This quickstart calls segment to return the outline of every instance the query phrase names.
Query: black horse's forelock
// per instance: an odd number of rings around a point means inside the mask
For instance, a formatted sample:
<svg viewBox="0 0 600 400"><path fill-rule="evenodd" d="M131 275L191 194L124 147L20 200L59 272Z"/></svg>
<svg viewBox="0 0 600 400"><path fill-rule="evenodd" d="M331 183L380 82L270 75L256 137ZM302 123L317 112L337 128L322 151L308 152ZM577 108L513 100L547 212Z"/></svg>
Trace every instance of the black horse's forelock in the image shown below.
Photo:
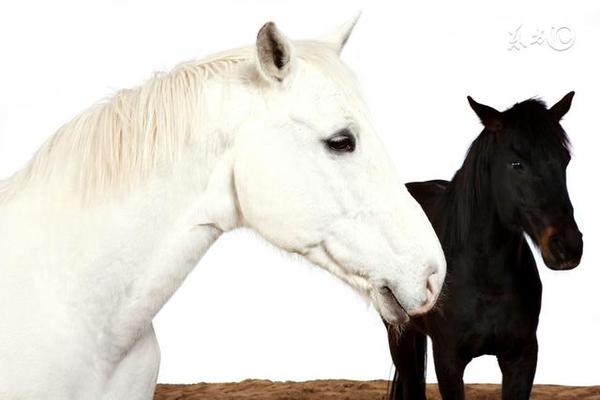
<svg viewBox="0 0 600 400"><path fill-rule="evenodd" d="M519 134L529 136L527 137L535 143L545 146L550 146L550 149L561 150L560 147L570 152L570 143L567 135L557 122L556 118L549 112L546 104L543 100L536 98L533 98L514 104L511 108L503 112L502 116L505 121L506 126L515 126L519 128Z"/></svg>
<svg viewBox="0 0 600 400"><path fill-rule="evenodd" d="M454 249L466 240L469 234L475 227L473 221L479 215L477 219L481 219L482 208L489 209L492 201L490 175L491 161L498 150L497 143L503 140L520 140L529 144L527 148L532 152L540 151L561 152L567 151L570 155L570 143L567 135L554 118L543 101L537 98L533 98L517 103L502 113L502 129L496 133L485 128L472 143L467 152L464 162L449 184L447 190L445 209L452 212L445 212L444 234L448 239L446 244L449 248L444 250Z"/></svg>

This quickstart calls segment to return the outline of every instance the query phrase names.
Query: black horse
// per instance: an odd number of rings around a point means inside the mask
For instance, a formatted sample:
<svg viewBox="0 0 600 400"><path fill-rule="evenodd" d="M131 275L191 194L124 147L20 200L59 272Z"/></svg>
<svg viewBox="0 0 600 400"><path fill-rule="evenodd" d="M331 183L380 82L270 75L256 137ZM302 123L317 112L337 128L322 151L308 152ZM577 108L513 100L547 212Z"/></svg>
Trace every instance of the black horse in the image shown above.
<svg viewBox="0 0 600 400"><path fill-rule="evenodd" d="M485 127L472 144L462 166L450 182L440 180L410 183L406 186L426 212L442 243L448 264L446 283L437 307L426 315L414 318L404 330L388 329L389 344L396 371L391 391L391 399L425 400L426 334L432 339L435 368L443 400L464 399L463 375L466 365L475 357L487 354L496 355L502 374L502 399L518 400L529 398L536 369L538 348L536 334L541 303L542 287L534 258L523 233L528 234L540 249L545 263L550 269L567 270L579 265L583 246L582 236L573 217L573 209L566 186L566 169L570 159L569 141L559 122L569 109L575 92L571 92L549 109L538 99L526 100L501 113L468 97L470 105Z"/></svg>

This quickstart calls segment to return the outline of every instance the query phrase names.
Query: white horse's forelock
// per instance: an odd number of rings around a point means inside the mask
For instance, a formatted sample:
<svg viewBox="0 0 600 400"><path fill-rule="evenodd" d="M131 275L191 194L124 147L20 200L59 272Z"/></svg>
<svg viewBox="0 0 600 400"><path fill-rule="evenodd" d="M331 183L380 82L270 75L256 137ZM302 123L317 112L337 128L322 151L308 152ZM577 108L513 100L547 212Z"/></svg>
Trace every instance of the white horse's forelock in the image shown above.
<svg viewBox="0 0 600 400"><path fill-rule="evenodd" d="M43 144L28 164L10 178L0 182L0 203L8 200L30 184L41 182L58 182L69 188L86 202L91 201L100 194L104 197L124 192L141 179L145 178L159 165L167 165L176 161L185 149L190 140L199 140L204 153L198 157L207 164L223 150L223 145L214 141L223 138L206 131L205 112L211 94L205 90L206 82L216 77L224 78L224 83L241 82L256 86L258 90L264 86L254 68L245 71L240 68L237 74L231 73L235 66L256 62L255 47L250 46L215 55L204 60L185 62L166 73L157 73L145 83L135 88L121 90L107 100L96 104L81 113L63 126ZM335 50L329 44L315 41L294 42L297 58L317 67L331 79L345 81L343 87L350 88L356 84L348 69L343 68ZM350 96L360 102L360 96Z"/></svg>

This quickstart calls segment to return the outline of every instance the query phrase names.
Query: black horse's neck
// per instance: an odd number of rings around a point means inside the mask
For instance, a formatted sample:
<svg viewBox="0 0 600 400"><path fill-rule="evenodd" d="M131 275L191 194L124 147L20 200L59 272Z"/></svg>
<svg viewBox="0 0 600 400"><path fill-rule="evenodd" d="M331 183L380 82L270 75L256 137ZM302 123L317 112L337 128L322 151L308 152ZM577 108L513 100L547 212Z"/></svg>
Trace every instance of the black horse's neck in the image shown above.
<svg viewBox="0 0 600 400"><path fill-rule="evenodd" d="M462 251L472 251L501 254L510 252L516 246L520 246L524 240L523 233L506 225L500 220L492 188L490 164L494 149L494 135L484 130L473 143L470 148L463 164L450 182L443 196L440 200L437 225L446 254L451 257Z"/></svg>

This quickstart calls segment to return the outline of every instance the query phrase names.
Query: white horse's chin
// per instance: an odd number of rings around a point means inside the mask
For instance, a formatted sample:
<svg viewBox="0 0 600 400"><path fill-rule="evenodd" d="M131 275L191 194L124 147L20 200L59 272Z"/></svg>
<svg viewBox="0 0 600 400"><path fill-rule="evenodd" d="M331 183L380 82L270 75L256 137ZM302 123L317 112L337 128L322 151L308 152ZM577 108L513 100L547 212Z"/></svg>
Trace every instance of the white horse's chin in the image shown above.
<svg viewBox="0 0 600 400"><path fill-rule="evenodd" d="M375 308L387 323L394 326L400 326L408 322L410 318L407 312L392 293L384 288L385 289L378 289L376 288L371 291L371 299Z"/></svg>

